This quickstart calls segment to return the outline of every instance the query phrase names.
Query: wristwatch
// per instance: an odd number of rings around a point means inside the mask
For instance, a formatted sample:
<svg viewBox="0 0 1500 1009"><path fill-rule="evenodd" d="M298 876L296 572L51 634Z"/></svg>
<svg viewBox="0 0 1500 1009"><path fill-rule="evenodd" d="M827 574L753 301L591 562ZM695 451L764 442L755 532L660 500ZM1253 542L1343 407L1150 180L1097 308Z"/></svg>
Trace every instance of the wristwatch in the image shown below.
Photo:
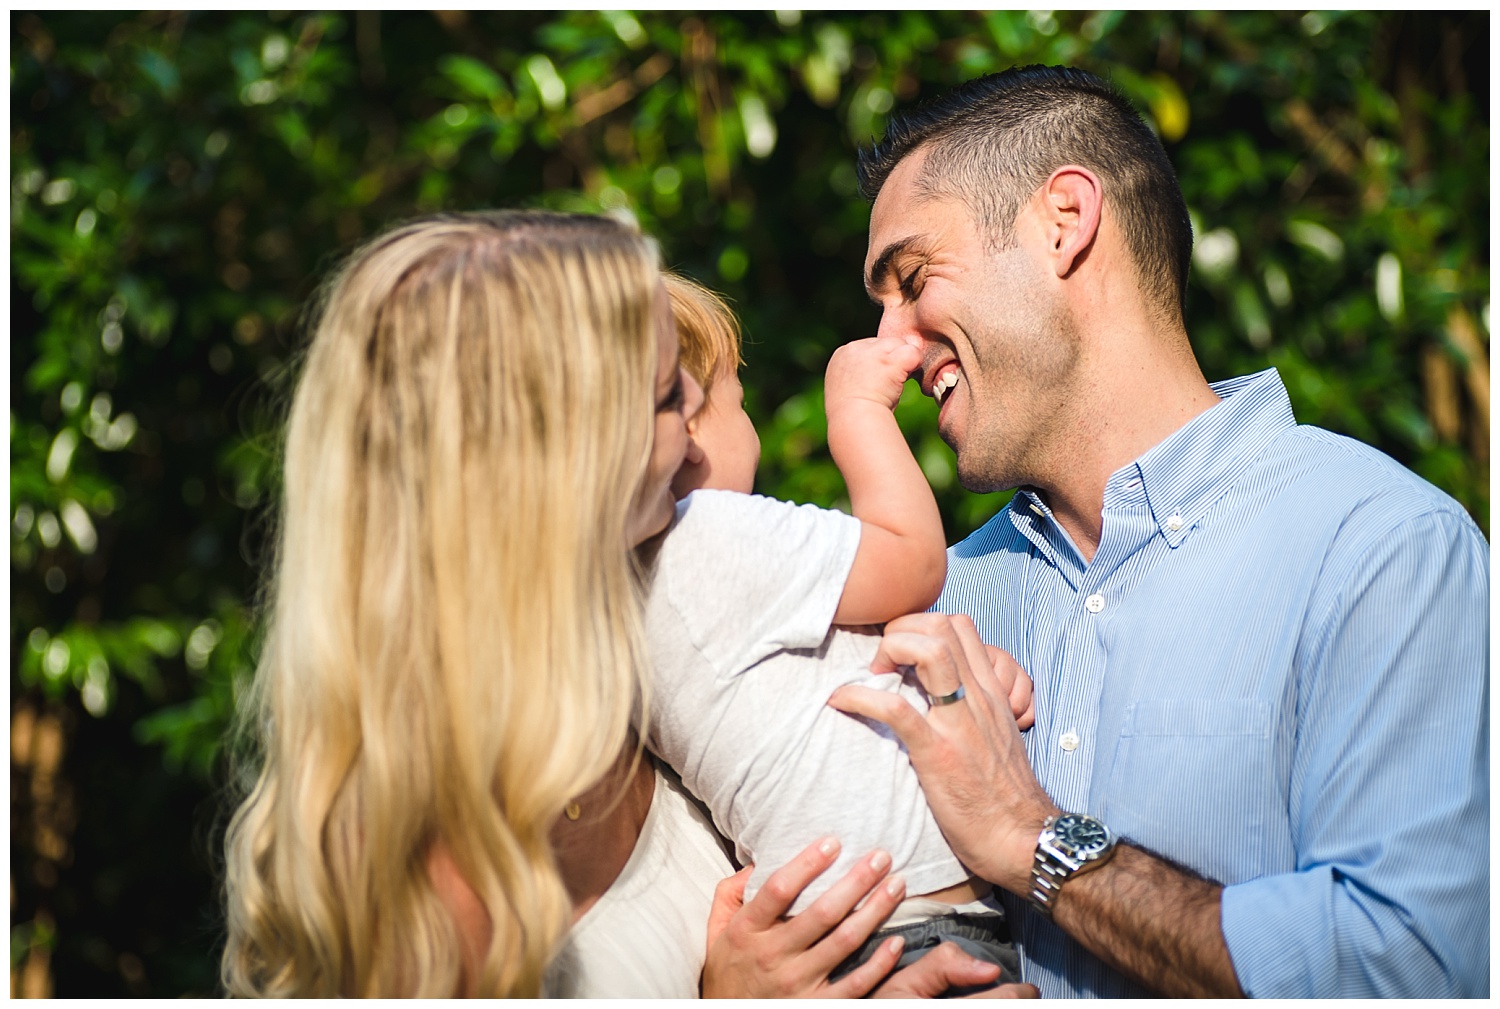
<svg viewBox="0 0 1500 1009"><path fill-rule="evenodd" d="M1032 871L1032 891L1030 896L1034 905L1050 918L1058 891L1070 878L1103 865L1114 853L1117 838L1104 823L1086 814L1067 813L1045 819L1037 844Z"/></svg>

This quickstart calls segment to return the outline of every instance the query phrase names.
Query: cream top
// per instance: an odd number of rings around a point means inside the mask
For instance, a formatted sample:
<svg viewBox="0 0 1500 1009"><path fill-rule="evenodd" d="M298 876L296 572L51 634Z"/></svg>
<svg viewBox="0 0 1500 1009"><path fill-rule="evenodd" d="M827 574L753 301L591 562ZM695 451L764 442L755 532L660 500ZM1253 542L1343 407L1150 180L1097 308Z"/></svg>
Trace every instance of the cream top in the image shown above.
<svg viewBox="0 0 1500 1009"><path fill-rule="evenodd" d="M659 998L697 998L706 948L707 923L716 885L735 871L709 821L672 775L657 768L652 802L635 847L616 881L571 929L545 975L542 992L548 997L589 998L620 997Z"/></svg>

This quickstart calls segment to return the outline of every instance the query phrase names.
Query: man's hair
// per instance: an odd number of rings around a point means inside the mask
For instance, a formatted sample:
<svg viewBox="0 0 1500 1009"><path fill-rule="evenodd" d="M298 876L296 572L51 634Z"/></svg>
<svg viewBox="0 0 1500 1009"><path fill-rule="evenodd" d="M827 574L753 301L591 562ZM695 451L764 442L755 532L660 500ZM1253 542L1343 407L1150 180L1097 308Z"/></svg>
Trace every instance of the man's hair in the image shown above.
<svg viewBox="0 0 1500 1009"><path fill-rule="evenodd" d="M740 327L732 311L719 294L685 276L664 270L662 278L669 296L671 307L678 333L682 365L698 383L707 398L717 378L723 375L734 375L743 364Z"/></svg>
<svg viewBox="0 0 1500 1009"><path fill-rule="evenodd" d="M1183 308L1192 242L1188 213L1174 171L1162 145L1127 99L1104 80L1073 68L1034 65L976 78L933 100L893 117L882 140L859 152L858 175L862 194L872 201L898 163L921 148L929 155L918 186L922 196L955 198L965 204L995 249L1014 244L1013 224L1022 205L1056 168L1073 163L1096 172L1134 260L1144 294L1172 316Z"/></svg>

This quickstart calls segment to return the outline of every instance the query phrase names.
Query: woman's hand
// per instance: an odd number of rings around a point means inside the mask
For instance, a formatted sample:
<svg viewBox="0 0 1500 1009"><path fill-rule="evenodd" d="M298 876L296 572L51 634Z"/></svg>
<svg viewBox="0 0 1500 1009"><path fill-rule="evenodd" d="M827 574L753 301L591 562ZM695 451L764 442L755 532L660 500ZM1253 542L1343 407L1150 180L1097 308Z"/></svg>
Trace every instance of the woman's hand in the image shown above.
<svg viewBox="0 0 1500 1009"><path fill-rule="evenodd" d="M803 912L791 918L782 917L803 889L835 861L840 847L835 838L825 838L806 849L771 876L749 904L742 899L751 870L750 866L718 884L708 926L708 952L702 980L703 997L786 997L819 998L858 997L871 993L880 998L933 998L950 988L994 982L1000 967L972 958L954 945L947 943L887 978L902 952L903 940L893 936L866 962L836 982L830 983L827 975L877 929L906 894L901 877L888 878L890 857L880 850L870 854ZM1037 989L1029 985L1005 985L976 996L985 998L1034 997Z"/></svg>
<svg viewBox="0 0 1500 1009"><path fill-rule="evenodd" d="M814 843L772 875L748 904L742 899L751 870L750 866L718 884L708 926L708 950L702 981L703 997L790 997L813 998L860 997L869 992L894 966L904 943L898 937L885 942L869 961L830 985L827 974L860 946L888 917L905 895L905 881L898 876L888 878L891 857L882 851L872 852L805 910L791 918L782 918L801 891L834 862L841 846L831 836Z"/></svg>

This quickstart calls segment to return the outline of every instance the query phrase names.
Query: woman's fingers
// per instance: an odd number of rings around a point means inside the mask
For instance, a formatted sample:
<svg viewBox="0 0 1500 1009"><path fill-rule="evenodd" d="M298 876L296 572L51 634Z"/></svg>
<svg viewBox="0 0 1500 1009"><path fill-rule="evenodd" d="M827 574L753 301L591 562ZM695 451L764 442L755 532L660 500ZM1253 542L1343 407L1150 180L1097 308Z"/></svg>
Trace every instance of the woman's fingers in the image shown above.
<svg viewBox="0 0 1500 1009"><path fill-rule="evenodd" d="M746 996L811 996L830 991L826 976L884 922L906 894L901 878L885 879L891 868L890 856L878 850L865 857L805 910L789 919L782 916L809 882L826 869L839 850L832 837L810 846L770 877L758 894L721 925L723 912L743 895L745 872L722 882L717 891L701 991L705 997ZM895 963L882 947L876 954L887 961L883 971L852 972L855 979L844 986L854 995L862 995Z"/></svg>
<svg viewBox="0 0 1500 1009"><path fill-rule="evenodd" d="M867 961L827 987L823 995L830 998L862 998L871 992L894 968L904 947L904 938L895 936L884 941Z"/></svg>
<svg viewBox="0 0 1500 1009"><path fill-rule="evenodd" d="M765 930L780 919L809 884L832 864L841 847L836 838L829 836L814 842L769 877L751 901L743 906L743 922L747 927L757 930Z"/></svg>
<svg viewBox="0 0 1500 1009"><path fill-rule="evenodd" d="M904 883L899 877L886 880L892 864L890 855L877 849L858 861L843 877L787 923L788 941L797 948L816 953L813 964L823 975L831 970L866 939L885 919L904 895Z"/></svg>
<svg viewBox="0 0 1500 1009"><path fill-rule="evenodd" d="M716 886L707 928L707 945L711 947L733 918L743 906L743 894L754 866L747 866L732 876L720 881Z"/></svg>

